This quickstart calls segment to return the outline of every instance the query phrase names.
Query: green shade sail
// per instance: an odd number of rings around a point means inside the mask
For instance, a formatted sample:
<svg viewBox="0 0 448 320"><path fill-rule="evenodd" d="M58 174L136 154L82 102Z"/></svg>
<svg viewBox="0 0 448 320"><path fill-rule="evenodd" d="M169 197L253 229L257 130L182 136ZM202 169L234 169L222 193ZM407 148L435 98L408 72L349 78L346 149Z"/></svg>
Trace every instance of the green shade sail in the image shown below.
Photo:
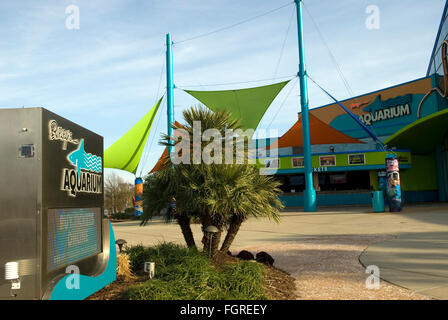
<svg viewBox="0 0 448 320"><path fill-rule="evenodd" d="M441 145L448 131L448 109L446 109L427 116L416 121L403 128L388 138L385 142L389 147L396 147L402 149L409 149L416 154L426 154L435 150L437 146Z"/></svg>
<svg viewBox="0 0 448 320"><path fill-rule="evenodd" d="M252 88L234 90L214 91L203 91L183 90L201 102L213 111L224 110L228 110L231 112L234 119L239 119L241 127L245 130L248 129L256 129L264 114L267 109L279 93L290 80L270 85Z"/></svg>
<svg viewBox="0 0 448 320"><path fill-rule="evenodd" d="M131 129L104 152L104 168L112 168L124 170L129 172L135 174L152 125L163 98L163 96L150 111L135 125Z"/></svg>

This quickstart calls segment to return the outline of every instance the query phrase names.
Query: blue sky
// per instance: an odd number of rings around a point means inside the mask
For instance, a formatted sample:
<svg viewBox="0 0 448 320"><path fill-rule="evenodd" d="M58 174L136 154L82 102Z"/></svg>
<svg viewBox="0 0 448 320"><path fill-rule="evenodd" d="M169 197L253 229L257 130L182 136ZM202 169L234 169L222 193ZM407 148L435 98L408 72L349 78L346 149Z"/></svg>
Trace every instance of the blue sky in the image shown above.
<svg viewBox="0 0 448 320"><path fill-rule="evenodd" d="M109 146L130 128L150 109L165 90L165 79L163 70L165 34L170 31L175 42L217 29L263 13L288 3L288 0L247 0L241 1L205 0L78 0L23 0L19 1L5 0L0 2L0 108L43 106L83 126L104 136L105 147ZM306 0L305 4L317 24L354 94L358 95L425 76L445 0L395 0ZM297 34L294 4L273 13L233 28L198 39L174 45L174 80L177 87L192 88L198 85L246 81L296 75L298 69ZM334 65L309 16L305 10L304 15L307 69L311 76L340 99L350 97ZM294 123L300 110L298 83L294 88L286 87L271 106L260 123L259 128L275 128L282 134ZM166 131L166 106L164 106L153 127L148 144L151 148L142 168L143 174L150 170L162 152L162 147L157 145L159 134ZM64 9L73 4L80 8L80 30L68 30L65 25L67 15ZM198 102L180 90L175 90L175 116L179 120L182 110ZM380 11L380 28L376 30L366 29L365 22L369 15L365 12L368 5L376 5ZM310 83L310 108L331 102ZM198 87L205 90L220 90L268 84L273 81L254 83ZM125 178L132 182L132 174L120 173Z"/></svg>

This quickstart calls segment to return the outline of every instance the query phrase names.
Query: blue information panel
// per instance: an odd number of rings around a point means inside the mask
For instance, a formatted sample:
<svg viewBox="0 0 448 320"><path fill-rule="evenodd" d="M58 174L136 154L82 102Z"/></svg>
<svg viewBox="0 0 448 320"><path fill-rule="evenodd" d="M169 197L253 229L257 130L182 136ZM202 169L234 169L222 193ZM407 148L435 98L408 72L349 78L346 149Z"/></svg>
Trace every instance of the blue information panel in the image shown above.
<svg viewBox="0 0 448 320"><path fill-rule="evenodd" d="M101 208L83 208L81 209L48 209L47 267L47 271L51 271L74 263L97 254L101 252Z"/></svg>

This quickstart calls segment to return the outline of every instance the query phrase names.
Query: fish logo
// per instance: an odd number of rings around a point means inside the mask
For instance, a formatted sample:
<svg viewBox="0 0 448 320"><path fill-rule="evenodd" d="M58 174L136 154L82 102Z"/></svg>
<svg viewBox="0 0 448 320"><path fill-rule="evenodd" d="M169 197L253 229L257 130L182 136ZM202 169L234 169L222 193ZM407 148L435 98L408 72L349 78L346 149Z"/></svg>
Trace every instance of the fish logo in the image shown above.
<svg viewBox="0 0 448 320"><path fill-rule="evenodd" d="M357 108L360 109L362 107L371 103L372 102L369 101L365 102L358 102L350 104L350 108L353 109Z"/></svg>
<svg viewBox="0 0 448 320"><path fill-rule="evenodd" d="M72 165L77 168L78 178L80 178L81 174L81 170L85 170L97 173L102 173L102 161L101 157L96 156L86 152L84 146L84 139L82 139L79 144L79 147L68 155L67 158Z"/></svg>

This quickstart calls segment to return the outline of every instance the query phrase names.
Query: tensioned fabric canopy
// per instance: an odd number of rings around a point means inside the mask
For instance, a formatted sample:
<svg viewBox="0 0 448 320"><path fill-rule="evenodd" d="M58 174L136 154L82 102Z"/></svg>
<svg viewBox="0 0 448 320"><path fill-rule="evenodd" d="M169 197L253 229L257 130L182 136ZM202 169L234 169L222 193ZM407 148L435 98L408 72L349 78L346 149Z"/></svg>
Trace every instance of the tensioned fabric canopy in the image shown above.
<svg viewBox="0 0 448 320"><path fill-rule="evenodd" d="M349 136L333 128L316 117L309 113L310 137L311 143L312 145L329 144L356 143L364 143L364 142ZM278 139L278 148L293 147L303 147L303 139L302 122L300 118L287 132Z"/></svg>
<svg viewBox="0 0 448 320"><path fill-rule="evenodd" d="M149 172L150 174L156 172L160 170L165 163L168 156L168 147L165 147L165 148L162 154L157 162L151 171ZM182 127L180 123L176 121L175 120L175 125L178 127Z"/></svg>
<svg viewBox="0 0 448 320"><path fill-rule="evenodd" d="M427 116L416 121L401 129L387 139L385 142L389 147L396 147L400 149L409 149L416 154L426 154L435 150L437 146L441 145L448 131L448 109L446 109Z"/></svg>
<svg viewBox="0 0 448 320"><path fill-rule="evenodd" d="M124 135L112 145L104 152L104 168L114 168L124 170L129 172L135 174L151 128L159 107L162 101L163 96L148 113Z"/></svg>
<svg viewBox="0 0 448 320"><path fill-rule="evenodd" d="M228 110L232 113L233 119L238 120L239 118L241 127L245 130L250 129L256 129L263 116L267 109L279 93L290 80L260 87L233 90L213 91L203 91L183 90L201 102L213 111L222 110Z"/></svg>
<svg viewBox="0 0 448 320"><path fill-rule="evenodd" d="M168 149L166 146L161 156L151 171L149 172L150 174L156 172L160 170L165 163L166 162L165 158L166 159L168 155Z"/></svg>

